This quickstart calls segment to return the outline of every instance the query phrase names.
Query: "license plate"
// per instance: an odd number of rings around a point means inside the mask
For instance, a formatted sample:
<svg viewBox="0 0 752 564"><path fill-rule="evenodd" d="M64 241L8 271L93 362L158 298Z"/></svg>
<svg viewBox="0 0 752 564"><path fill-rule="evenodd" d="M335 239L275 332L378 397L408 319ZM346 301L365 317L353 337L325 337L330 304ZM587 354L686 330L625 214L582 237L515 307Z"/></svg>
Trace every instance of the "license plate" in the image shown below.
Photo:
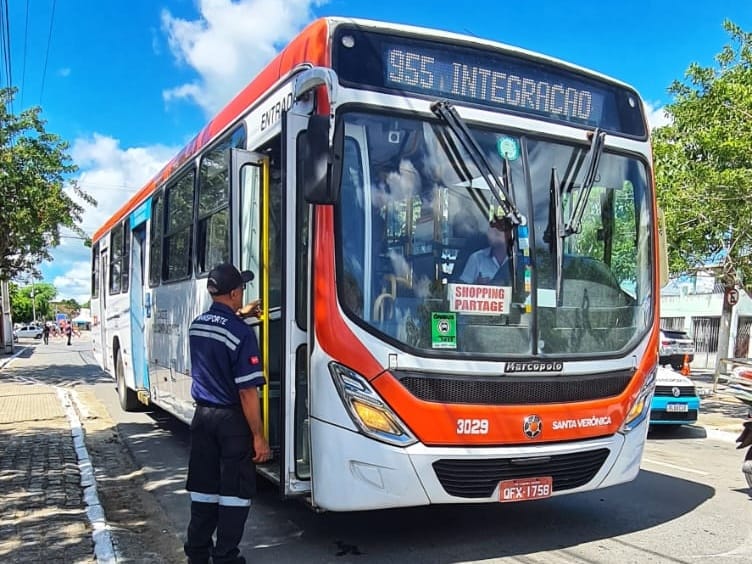
<svg viewBox="0 0 752 564"><path fill-rule="evenodd" d="M504 480L499 483L499 502L512 502L546 498L552 496L552 477L538 477L534 478Z"/></svg>
<svg viewBox="0 0 752 564"><path fill-rule="evenodd" d="M688 412L688 406L687 404L679 403L669 403L666 407L666 411L669 412Z"/></svg>

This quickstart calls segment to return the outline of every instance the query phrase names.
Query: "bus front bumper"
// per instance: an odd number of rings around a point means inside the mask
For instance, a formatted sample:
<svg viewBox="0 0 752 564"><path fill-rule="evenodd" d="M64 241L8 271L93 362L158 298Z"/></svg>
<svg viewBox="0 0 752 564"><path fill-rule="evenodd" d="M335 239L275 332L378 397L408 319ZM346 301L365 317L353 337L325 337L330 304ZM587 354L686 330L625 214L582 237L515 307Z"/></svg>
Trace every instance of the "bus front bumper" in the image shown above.
<svg viewBox="0 0 752 564"><path fill-rule="evenodd" d="M628 434L618 433L609 437L565 443L541 443L532 445L501 447L431 447L419 443L406 448L397 447L378 442L353 431L313 419L311 427L313 484L312 495L314 505L324 510L351 511L450 503L486 503L499 501L499 483L503 478L552 476L554 480L554 496L591 490L627 482L635 478L639 471L648 425L647 419Z"/></svg>

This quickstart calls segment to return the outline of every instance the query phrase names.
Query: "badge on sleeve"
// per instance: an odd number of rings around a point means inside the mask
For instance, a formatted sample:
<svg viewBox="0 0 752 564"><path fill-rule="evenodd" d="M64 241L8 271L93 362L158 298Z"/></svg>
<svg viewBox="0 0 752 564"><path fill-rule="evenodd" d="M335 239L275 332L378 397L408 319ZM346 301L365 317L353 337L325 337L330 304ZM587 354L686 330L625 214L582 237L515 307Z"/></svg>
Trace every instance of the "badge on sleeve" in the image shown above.
<svg viewBox="0 0 752 564"><path fill-rule="evenodd" d="M254 355L251 355L248 360L250 365L256 365L260 363L260 360L258 356Z"/></svg>

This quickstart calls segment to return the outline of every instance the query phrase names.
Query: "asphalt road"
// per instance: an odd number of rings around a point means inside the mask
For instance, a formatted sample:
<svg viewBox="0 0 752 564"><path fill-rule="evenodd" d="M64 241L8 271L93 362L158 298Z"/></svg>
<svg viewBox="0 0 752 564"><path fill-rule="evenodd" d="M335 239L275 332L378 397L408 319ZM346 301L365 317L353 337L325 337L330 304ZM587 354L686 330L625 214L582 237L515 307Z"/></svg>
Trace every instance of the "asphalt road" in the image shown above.
<svg viewBox="0 0 752 564"><path fill-rule="evenodd" d="M440 506L343 514L314 512L300 502L280 500L275 487L261 479L242 547L249 561L282 563L375 562L447 563L452 562L604 562L635 563L652 562L713 563L752 562L752 502L740 471L742 452L734 450L733 435L706 432L702 427L682 427L675 432L655 431L650 434L640 476L632 483L599 491L517 504ZM98 372L83 345L67 353L76 356L76 362L66 362L62 355L39 355L40 363L56 362L62 365L55 373L92 389L117 423L119 434L148 478L146 486L170 516L175 534L182 535L187 525L189 500L183 489L189 443L187 427L163 412L125 413L120 410L112 381ZM41 365L37 378L46 373Z"/></svg>

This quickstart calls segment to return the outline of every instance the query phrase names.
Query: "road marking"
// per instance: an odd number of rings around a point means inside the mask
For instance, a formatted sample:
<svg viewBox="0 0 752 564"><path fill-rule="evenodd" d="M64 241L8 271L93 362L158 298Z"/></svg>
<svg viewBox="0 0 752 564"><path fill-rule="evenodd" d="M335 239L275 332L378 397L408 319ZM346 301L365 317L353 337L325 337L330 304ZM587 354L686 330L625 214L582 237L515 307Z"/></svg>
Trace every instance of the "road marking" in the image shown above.
<svg viewBox="0 0 752 564"><path fill-rule="evenodd" d="M709 473L696 470L689 468L668 463L662 462L657 461L643 457L643 461L647 463L670 468L684 472L695 474L702 476L706 476L710 475Z"/></svg>

